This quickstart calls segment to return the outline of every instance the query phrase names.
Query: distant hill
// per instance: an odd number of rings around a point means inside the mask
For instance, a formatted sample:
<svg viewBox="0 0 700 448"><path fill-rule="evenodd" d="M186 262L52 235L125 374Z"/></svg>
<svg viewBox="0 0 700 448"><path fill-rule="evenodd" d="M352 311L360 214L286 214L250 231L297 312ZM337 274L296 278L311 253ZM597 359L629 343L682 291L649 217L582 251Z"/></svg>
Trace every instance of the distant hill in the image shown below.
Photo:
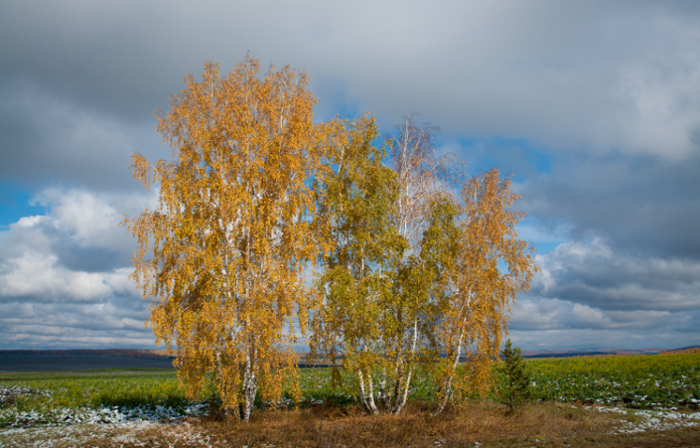
<svg viewBox="0 0 700 448"><path fill-rule="evenodd" d="M0 355L64 355L69 356L73 355L88 356L117 356L131 358L142 358L161 359L169 357L166 350L150 349L73 349L69 350L0 350Z"/></svg>
<svg viewBox="0 0 700 448"><path fill-rule="evenodd" d="M523 350L522 354L524 358L549 358L568 357L591 356L628 355L649 355L669 352L676 349L653 348L643 349L617 349L610 348L606 349L564 349L542 350Z"/></svg>
<svg viewBox="0 0 700 448"><path fill-rule="evenodd" d="M661 352L664 354L687 354L700 353L700 346L693 346L689 347L667 351Z"/></svg>
<svg viewBox="0 0 700 448"><path fill-rule="evenodd" d="M0 350L0 372L31 372L54 371L75 371L105 369L152 369L156 368L167 369L173 369L173 359L167 356L166 352L162 350L112 349L92 350L88 349L80 349L76 350Z"/></svg>

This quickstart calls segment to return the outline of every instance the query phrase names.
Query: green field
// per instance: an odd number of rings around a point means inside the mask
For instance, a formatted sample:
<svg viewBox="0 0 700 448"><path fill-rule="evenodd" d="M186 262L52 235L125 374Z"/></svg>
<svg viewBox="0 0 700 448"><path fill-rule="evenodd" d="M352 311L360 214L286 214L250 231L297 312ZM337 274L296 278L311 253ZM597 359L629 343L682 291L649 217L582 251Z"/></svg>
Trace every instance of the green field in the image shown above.
<svg viewBox="0 0 700 448"><path fill-rule="evenodd" d="M61 425L79 422L109 422L145 419L158 420L205 413L208 409L206 403L190 403L185 397L172 370L129 370L124 371L50 372L27 374L0 374L0 427L43 425ZM528 364L532 374L534 400L622 406L633 408L666 408L697 409L700 404L700 354L588 357L577 358L530 360ZM329 368L305 368L301 370L302 400L294 403L289 397L280 403L259 403L263 406L290 405L302 406L322 402L338 406L350 404L356 401L352 378L345 374L343 386L335 389L331 386ZM433 394L430 378L419 374L414 383L411 396L412 400L432 400Z"/></svg>
<svg viewBox="0 0 700 448"><path fill-rule="evenodd" d="M578 358L532 360L528 362L535 385L533 389L535 398L544 401L555 401L568 402L580 400L607 405L623 405L636 408L677 407L689 407L694 409L700 406L700 353L686 354L635 356L582 357Z"/></svg>
<svg viewBox="0 0 700 448"><path fill-rule="evenodd" d="M541 401L578 402L606 405L621 405L631 408L669 408L674 407L695 409L700 407L700 353L692 354L558 358L528 360L527 364L531 372L532 385L532 399ZM302 389L306 397L340 403L353 397L353 391L346 387L334 392L330 385L330 380L325 370L313 372L304 369L302 373ZM418 375L413 382L411 396L414 400L434 400L433 382L424 375ZM344 377L347 385L352 384L352 378Z"/></svg>

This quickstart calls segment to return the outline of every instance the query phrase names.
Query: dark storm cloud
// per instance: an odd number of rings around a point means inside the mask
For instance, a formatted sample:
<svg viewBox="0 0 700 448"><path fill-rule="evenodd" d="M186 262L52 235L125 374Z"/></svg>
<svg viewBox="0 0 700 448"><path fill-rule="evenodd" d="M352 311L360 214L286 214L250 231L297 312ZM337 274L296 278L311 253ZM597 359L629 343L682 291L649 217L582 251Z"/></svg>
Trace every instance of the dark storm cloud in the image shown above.
<svg viewBox="0 0 700 448"><path fill-rule="evenodd" d="M169 156L169 150L158 147L153 110L168 107L168 96L181 90L184 73L200 74L205 60L218 59L224 73L249 50L262 59L263 68L270 62L306 69L320 95L319 118L328 119L338 111L353 114L367 110L377 115L387 129L407 113L418 111L449 134L485 137L496 135L529 139L556 152L585 149L606 155L612 148L623 152L681 157L694 147L700 123L700 36L697 30L697 6L681 2L598 2L570 3L535 1L406 3L399 7L391 2L261 2L242 4L220 1L198 2L72 2L7 2L0 6L0 93L3 99L1 145L7 158L2 175L17 181L47 178L95 188L136 187L126 168L131 151L149 152L157 158Z"/></svg>
<svg viewBox="0 0 700 448"><path fill-rule="evenodd" d="M0 177L26 186L41 185L50 182L59 182L69 185L87 186L101 190L130 189L138 188L138 183L134 181L128 168L132 152L137 151L156 158L167 157L171 151L160 145L160 139L154 130L155 120L149 120L146 125L135 125L124 123L96 112L77 108L65 98L57 98L48 92L38 90L26 82L0 84L0 138L3 162L0 166Z"/></svg>
<svg viewBox="0 0 700 448"><path fill-rule="evenodd" d="M139 123L149 117L156 106L167 107L167 96L182 89L181 77L187 72L200 73L205 59L218 59L226 71L250 49L263 60L264 68L270 61L306 69L322 85L340 81L350 101L374 113L389 124L416 110L451 133L527 137L561 149L580 148L583 144L605 152L612 147L653 153L655 142L672 138L674 154L686 151L691 133L697 131L700 92L697 87L700 35L696 26L698 6L676 2L598 2L570 3L535 1L406 3L398 7L394 2L257 2L251 5L226 2L111 2L66 1L62 2L7 2L0 11L0 79L7 81L25 80L59 98L64 98L79 107Z"/></svg>
<svg viewBox="0 0 700 448"><path fill-rule="evenodd" d="M44 90L49 90L56 96L70 99L74 104L90 109L109 111L124 119L141 120L166 98L169 93L162 81L164 62L173 55L167 45L168 39L159 28L161 18L168 9L156 3L68 1L64 2L38 2L30 5L22 2L5 2L0 8L1 23L0 32L0 78L7 80L24 79ZM181 78L182 73L172 74Z"/></svg>
<svg viewBox="0 0 700 448"><path fill-rule="evenodd" d="M562 244L553 251L543 256L537 256L541 272L537 274L533 283L533 294L546 298L562 300L607 311L667 311L671 312L700 310L700 262L684 259L664 259L652 257L638 257L615 252L598 239L588 243L582 242L571 242Z"/></svg>
<svg viewBox="0 0 700 448"><path fill-rule="evenodd" d="M654 156L613 155L605 157L576 156L554 166L551 173L527 181L520 192L523 197L520 206L544 222L554 223L564 221L571 225L571 235L577 238L604 237L614 250L641 255L700 260L700 234L697 230L700 219L700 204L697 193L700 189L700 149L694 154L680 160L670 160Z"/></svg>

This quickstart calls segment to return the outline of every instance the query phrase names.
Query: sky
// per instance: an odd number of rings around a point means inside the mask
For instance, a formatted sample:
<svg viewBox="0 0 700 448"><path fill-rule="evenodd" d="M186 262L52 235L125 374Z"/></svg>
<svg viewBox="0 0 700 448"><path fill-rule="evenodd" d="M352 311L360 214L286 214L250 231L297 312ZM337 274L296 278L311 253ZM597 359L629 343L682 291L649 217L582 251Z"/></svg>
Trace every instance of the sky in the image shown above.
<svg viewBox="0 0 700 448"><path fill-rule="evenodd" d="M540 272L535 275L530 292L519 295L511 313L509 338L524 349L670 348L700 345L700 51L700 3L692 1L399 1L138 1L0 1L0 349L155 348L153 332L144 326L150 306L128 278L135 242L119 222L157 203L157 191L145 191L128 170L130 155L137 150L152 161L173 155L156 130L155 108L168 109L169 96L182 91L184 74L202 75L205 61L216 60L226 73L249 52L265 67L286 65L306 71L317 102L315 121L373 113L385 134L407 114L420 113L419 121L439 126L438 151L457 155L473 174L494 166L513 174L513 189L522 197L515 206L528 214L518 227L520 237L535 244Z"/></svg>

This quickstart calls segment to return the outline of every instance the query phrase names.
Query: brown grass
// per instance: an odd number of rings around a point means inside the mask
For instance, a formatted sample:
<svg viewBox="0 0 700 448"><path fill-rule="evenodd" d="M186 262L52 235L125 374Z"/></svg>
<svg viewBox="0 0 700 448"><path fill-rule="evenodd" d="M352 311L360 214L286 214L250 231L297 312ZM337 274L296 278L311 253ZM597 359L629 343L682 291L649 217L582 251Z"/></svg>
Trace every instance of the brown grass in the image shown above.
<svg viewBox="0 0 700 448"><path fill-rule="evenodd" d="M563 446L565 441L570 438L579 439L609 433L614 429L618 417L567 405L549 404L534 404L511 415L504 406L487 402L451 409L442 415L433 417L429 413L430 407L416 403L410 404L401 416L382 415L371 417L362 415L358 408L317 407L298 411L257 413L248 424L237 420L200 422L200 428L224 446L275 447L344 447L349 448L372 447L396 447L427 448L475 446L477 442L485 446L530 446L553 443Z"/></svg>
<svg viewBox="0 0 700 448"><path fill-rule="evenodd" d="M456 447L588 447L611 448L637 447L642 448L700 447L700 428L685 429L629 435L612 434L620 419L620 415L555 403L533 404L513 414L508 413L506 407L493 403L483 402L450 409L441 416L434 417L429 414L430 407L419 403L411 403L401 416L382 415L373 417L363 415L358 408L320 406L302 410L255 412L249 424L234 419L214 420L193 420L175 425L154 425L133 429L110 429L96 425L68 428L69 434L58 429L52 441L47 439L48 434L32 436L27 432L20 438L4 438L0 430L0 446L53 446L66 447L71 446L126 447L198 447L202 446L225 447L296 447L300 448L341 447L349 448L372 447L433 448Z"/></svg>

